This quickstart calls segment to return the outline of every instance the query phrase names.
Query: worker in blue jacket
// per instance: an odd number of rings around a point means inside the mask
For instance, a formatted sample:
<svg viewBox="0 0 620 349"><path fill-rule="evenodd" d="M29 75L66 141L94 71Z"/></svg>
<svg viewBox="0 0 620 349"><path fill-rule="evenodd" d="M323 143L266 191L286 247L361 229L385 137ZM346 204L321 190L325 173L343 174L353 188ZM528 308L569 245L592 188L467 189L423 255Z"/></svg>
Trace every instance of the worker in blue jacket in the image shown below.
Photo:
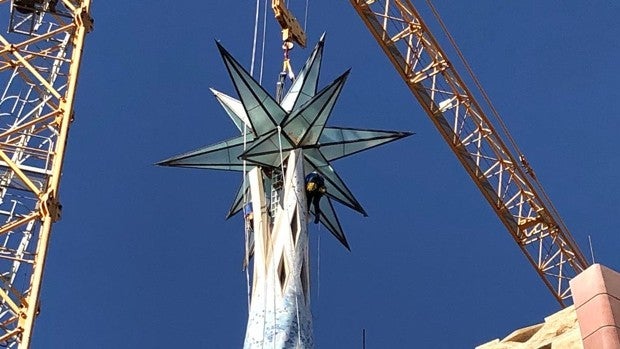
<svg viewBox="0 0 620 349"><path fill-rule="evenodd" d="M317 224L320 218L320 209L319 202L321 198L326 192L325 182L323 177L315 171L313 171L307 175L305 179L306 190L307 206L308 204L307 211L309 212L311 203L313 205L315 213L314 223Z"/></svg>

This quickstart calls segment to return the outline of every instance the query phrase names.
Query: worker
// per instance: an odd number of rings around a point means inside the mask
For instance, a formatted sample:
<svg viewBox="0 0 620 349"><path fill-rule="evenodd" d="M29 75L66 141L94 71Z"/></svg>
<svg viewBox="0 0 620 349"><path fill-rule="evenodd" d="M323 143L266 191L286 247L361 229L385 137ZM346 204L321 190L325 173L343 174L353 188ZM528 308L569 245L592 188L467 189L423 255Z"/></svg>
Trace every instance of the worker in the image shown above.
<svg viewBox="0 0 620 349"><path fill-rule="evenodd" d="M252 203L250 202L243 207L244 217L246 225L247 228L249 232L253 232L253 219L254 217Z"/></svg>
<svg viewBox="0 0 620 349"><path fill-rule="evenodd" d="M309 213L311 203L313 205L315 213L314 223L317 224L320 219L320 209L319 202L321 198L326 192L325 182L323 177L315 171L314 171L306 176L305 181L306 188L307 208L307 212Z"/></svg>

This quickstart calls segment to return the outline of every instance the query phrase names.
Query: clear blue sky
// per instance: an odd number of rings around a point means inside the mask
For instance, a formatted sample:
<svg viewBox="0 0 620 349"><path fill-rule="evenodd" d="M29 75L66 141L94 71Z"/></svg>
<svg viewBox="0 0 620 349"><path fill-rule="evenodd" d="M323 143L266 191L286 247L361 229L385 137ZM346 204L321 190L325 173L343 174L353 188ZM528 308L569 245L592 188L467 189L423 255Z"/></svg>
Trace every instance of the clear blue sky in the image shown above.
<svg viewBox="0 0 620 349"><path fill-rule="evenodd" d="M217 39L247 67L250 61L255 2L221 0L201 2L93 2L95 29L87 39L61 191L64 219L55 225L45 274L40 315L36 323L33 348L239 348L242 344L247 313L245 276L241 271L243 248L243 225L240 217L223 220L241 177L235 173L154 167L155 161L236 135L237 131L208 90L211 86L230 94L234 91L213 41ZM361 348L362 328L367 330L367 348L469 348L539 321L559 308L556 303L356 15L348 1L310 0L307 33L312 47L324 30L327 36L321 87L351 66L352 72L330 121L333 126L406 130L416 132L415 136L335 163L337 169L370 216L366 219L342 207L336 207L353 251L348 252L324 230L312 225L312 297L317 348ZM612 1L436 1L437 7L581 247L589 256L588 235L592 236L597 261L620 270L618 220L620 159L617 142L620 120L618 110L620 4ZM264 84L272 91L281 63L278 24L269 15ZM292 64L299 70L310 51L296 50ZM305 1L291 0L291 9L303 18ZM422 0L417 2L435 32L439 33Z"/></svg>

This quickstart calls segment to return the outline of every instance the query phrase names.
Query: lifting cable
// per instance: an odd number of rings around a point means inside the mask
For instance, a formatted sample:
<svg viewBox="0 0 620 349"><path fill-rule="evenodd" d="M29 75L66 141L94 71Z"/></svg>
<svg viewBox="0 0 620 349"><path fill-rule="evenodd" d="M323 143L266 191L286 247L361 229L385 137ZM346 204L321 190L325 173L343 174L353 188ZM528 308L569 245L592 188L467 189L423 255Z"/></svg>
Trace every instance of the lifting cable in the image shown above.
<svg viewBox="0 0 620 349"><path fill-rule="evenodd" d="M256 0L256 4L255 19L253 36L252 55L251 60L250 75L254 78L254 71L256 64L256 57L258 41L258 29L260 21L260 0ZM263 22L261 38L261 43L259 79L259 84L262 84L263 73L264 67L265 47L266 35L267 13L267 0L264 0L263 9L263 15L262 22Z"/></svg>
<svg viewBox="0 0 620 349"><path fill-rule="evenodd" d="M441 27L444 33L450 42L474 83L480 92L484 100L489 107L493 115L496 119L513 148L517 153L526 173L530 175L540 192L542 201L548 206L557 222L563 226L563 229L567 231L566 225L544 189L526 159L524 154L520 150L515 141L509 132L507 127L496 108L495 108L486 92L462 53L453 37L449 32L444 22L441 18L437 10L430 0L426 0L427 3Z"/></svg>
<svg viewBox="0 0 620 349"><path fill-rule="evenodd" d="M281 137L282 133L282 129L280 125L277 126L278 134L278 139L280 162L280 166L281 174L283 178L283 182L286 178L283 176L285 175L284 170L284 163L282 145L282 141Z"/></svg>
<svg viewBox="0 0 620 349"><path fill-rule="evenodd" d="M321 237L321 227L319 224L319 232L317 235L317 302L319 301L320 297L320 271L321 263L320 265Z"/></svg>
<svg viewBox="0 0 620 349"><path fill-rule="evenodd" d="M253 36L252 55L251 59L250 76L254 76L255 59L256 55L257 38L258 34L259 15L260 11L260 0L256 0L255 20Z"/></svg>
<svg viewBox="0 0 620 349"><path fill-rule="evenodd" d="M242 185L243 197L243 204L242 211L244 224L245 240L245 245L244 266L246 278L247 295L248 309L248 313L250 313L251 297L251 289L249 276L250 260L250 248L249 243L250 237L250 233L253 232L253 227L249 227L250 224L246 216L246 206L248 202L248 199L246 191L247 171L247 164L245 158L243 161L243 181ZM244 121L243 141L244 153L247 146L247 125Z"/></svg>
<svg viewBox="0 0 620 349"><path fill-rule="evenodd" d="M309 0L306 0L305 8L304 23L304 32L308 31L307 30L308 12L309 4Z"/></svg>
<svg viewBox="0 0 620 349"><path fill-rule="evenodd" d="M247 297L248 311L248 315L250 315L251 309L251 288L249 275L250 261L250 248L249 244L250 236L250 232L254 229L248 225L250 224L247 217L246 207L248 203L248 198L246 190L247 180L247 162L244 158L243 163L242 197L243 196L242 212L243 216L245 242L244 261L243 265L245 270ZM254 72L256 53L260 7L260 0L256 0L255 19L253 37L252 52L250 72L250 76L254 76ZM243 135L243 150L246 151L247 147L247 125L244 120Z"/></svg>
<svg viewBox="0 0 620 349"><path fill-rule="evenodd" d="M265 47L266 38L267 18L267 0L264 0L264 4L263 9L264 7L263 18L263 26L262 39L261 58L260 67L259 80L259 84L263 85L262 84L263 75L264 69Z"/></svg>

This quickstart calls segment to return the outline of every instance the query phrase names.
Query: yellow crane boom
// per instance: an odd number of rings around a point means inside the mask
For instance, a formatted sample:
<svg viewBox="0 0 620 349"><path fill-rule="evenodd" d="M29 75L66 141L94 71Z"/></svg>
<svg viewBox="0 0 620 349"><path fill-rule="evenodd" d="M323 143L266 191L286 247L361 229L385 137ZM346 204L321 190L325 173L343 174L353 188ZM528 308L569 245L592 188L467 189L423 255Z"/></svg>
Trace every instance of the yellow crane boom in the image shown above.
<svg viewBox="0 0 620 349"><path fill-rule="evenodd" d="M490 121L485 112L453 66L410 0L350 0L350 2L440 133L536 271L561 305L566 306L570 296L569 280L586 268L589 264L521 154L515 156Z"/></svg>
<svg viewBox="0 0 620 349"><path fill-rule="evenodd" d="M9 15L8 32L0 34L0 74L4 92L0 96L0 210L0 342L2 348L30 348L35 319L40 311L40 296L47 253L53 224L60 219L62 207L59 200L59 188L70 125L74 117L73 107L85 36L92 28L93 22L90 16L90 0L0 0L0 8Z"/></svg>

